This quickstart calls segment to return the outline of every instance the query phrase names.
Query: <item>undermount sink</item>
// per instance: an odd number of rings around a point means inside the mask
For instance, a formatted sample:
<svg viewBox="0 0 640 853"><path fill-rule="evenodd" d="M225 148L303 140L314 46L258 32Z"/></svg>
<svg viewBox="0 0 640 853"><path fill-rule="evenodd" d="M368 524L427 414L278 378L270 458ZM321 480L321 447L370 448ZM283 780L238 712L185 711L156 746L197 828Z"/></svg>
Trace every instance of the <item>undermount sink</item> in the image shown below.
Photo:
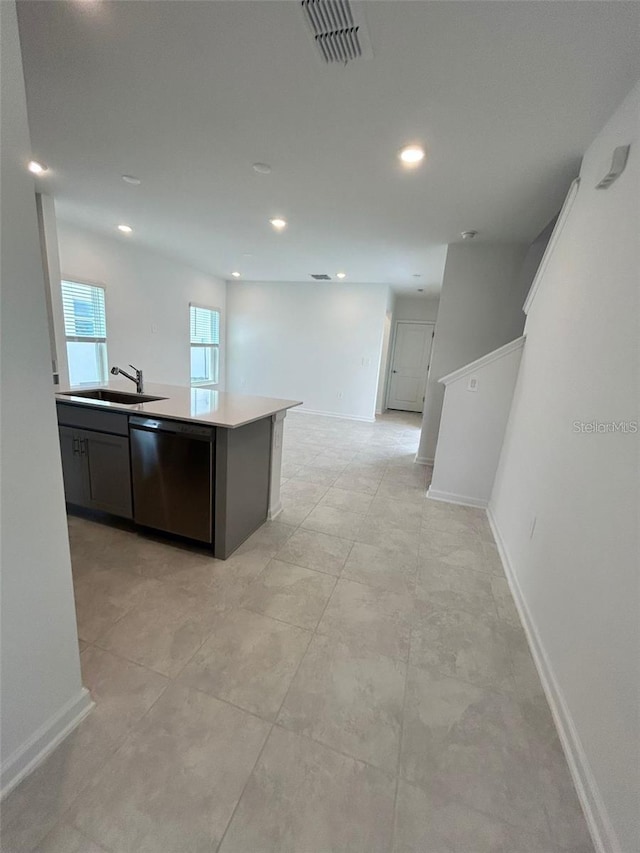
<svg viewBox="0 0 640 853"><path fill-rule="evenodd" d="M143 394L123 392L106 389L94 389L92 390L82 391L60 392L64 396L77 397L97 400L101 401L131 405L167 399L165 397L151 396Z"/></svg>

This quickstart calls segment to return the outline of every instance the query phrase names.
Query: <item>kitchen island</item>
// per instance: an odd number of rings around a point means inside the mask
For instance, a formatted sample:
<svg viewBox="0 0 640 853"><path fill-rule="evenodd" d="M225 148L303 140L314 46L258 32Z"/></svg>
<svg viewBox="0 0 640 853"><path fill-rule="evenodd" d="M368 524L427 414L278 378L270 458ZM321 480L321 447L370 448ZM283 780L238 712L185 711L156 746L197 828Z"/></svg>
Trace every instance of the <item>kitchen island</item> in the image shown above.
<svg viewBox="0 0 640 853"><path fill-rule="evenodd" d="M136 525L206 543L217 558L225 559L266 520L274 518L281 512L280 491L283 427L287 409L300 405L299 401L236 394L207 388L146 383L142 396L121 380L109 384L55 389L66 500L70 509L81 507L132 520Z"/></svg>

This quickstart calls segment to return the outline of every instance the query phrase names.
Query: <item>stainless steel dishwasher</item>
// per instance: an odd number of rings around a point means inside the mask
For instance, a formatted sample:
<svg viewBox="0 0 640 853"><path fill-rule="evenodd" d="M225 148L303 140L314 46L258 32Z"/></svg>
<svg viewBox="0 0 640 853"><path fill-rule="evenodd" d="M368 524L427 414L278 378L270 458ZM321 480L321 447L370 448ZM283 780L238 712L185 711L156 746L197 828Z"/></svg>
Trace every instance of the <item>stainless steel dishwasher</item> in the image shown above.
<svg viewBox="0 0 640 853"><path fill-rule="evenodd" d="M215 456L215 428L182 422L155 418L129 417L134 513L134 520L141 525L208 543L213 543L213 491Z"/></svg>

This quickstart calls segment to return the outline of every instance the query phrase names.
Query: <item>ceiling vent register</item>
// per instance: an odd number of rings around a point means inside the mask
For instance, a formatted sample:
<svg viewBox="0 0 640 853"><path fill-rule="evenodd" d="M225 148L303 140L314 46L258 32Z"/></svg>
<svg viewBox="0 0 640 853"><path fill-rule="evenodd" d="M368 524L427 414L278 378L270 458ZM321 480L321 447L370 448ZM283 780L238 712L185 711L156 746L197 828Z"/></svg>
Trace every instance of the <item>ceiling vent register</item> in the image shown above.
<svg viewBox="0 0 640 853"><path fill-rule="evenodd" d="M319 281L327 281L331 280L330 276L326 274L310 274L312 279Z"/></svg>
<svg viewBox="0 0 640 853"><path fill-rule="evenodd" d="M301 0L301 4L308 27L320 55L326 64L338 63L344 65L354 60L371 58L372 54L371 44L365 24L362 7L357 3L351 3L347 0Z"/></svg>

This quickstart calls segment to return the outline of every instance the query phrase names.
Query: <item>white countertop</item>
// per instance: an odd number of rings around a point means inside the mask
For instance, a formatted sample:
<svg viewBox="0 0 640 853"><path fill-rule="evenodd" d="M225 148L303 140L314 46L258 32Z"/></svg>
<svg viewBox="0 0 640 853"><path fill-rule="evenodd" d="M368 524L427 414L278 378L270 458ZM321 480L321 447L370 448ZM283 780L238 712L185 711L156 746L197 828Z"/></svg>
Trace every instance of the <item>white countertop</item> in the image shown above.
<svg viewBox="0 0 640 853"><path fill-rule="evenodd" d="M124 393L136 392L133 384L125 379L106 384L60 387L56 389L56 400L103 410L111 410L138 415L204 423L225 428L236 428L272 415L278 412L301 405L300 401L237 394L203 387L193 387L148 383L144 384L144 394L166 398L146 403L122 404L73 396L60 392L81 391L103 388Z"/></svg>

